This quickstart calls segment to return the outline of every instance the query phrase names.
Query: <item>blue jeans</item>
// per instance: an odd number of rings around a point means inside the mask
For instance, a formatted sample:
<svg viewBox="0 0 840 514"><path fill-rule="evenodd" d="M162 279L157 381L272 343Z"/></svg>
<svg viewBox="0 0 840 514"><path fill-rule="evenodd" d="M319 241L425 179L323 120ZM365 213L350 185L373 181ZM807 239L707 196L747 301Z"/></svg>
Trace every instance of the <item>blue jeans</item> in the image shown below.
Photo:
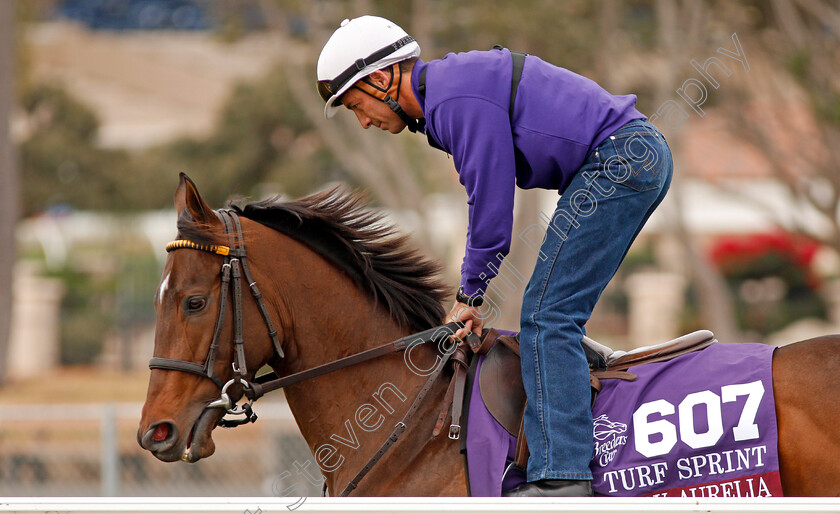
<svg viewBox="0 0 840 514"><path fill-rule="evenodd" d="M592 480L589 464L593 454L593 425L590 407L590 387L587 361L580 343L585 333L585 326L602 292L617 270L642 227L669 189L673 168L671 153L661 133L646 120L635 120L621 127L592 151L561 197L544 238L534 271L525 291L521 314L521 366L527 398L524 425L530 452L526 480L555 479Z"/></svg>

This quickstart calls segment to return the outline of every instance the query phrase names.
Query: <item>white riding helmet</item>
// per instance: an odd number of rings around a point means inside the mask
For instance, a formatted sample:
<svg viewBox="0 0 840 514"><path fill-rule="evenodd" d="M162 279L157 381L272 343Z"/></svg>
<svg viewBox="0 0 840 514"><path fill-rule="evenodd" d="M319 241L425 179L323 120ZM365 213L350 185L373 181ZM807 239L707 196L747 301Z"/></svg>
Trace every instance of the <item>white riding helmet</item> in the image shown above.
<svg viewBox="0 0 840 514"><path fill-rule="evenodd" d="M374 72L404 60L419 56L421 51L418 43L396 24L384 18L373 16L363 16L352 20L345 19L327 42L321 52L317 65L318 91L326 103L324 114L327 119L333 117L341 105L340 97L359 80Z"/></svg>

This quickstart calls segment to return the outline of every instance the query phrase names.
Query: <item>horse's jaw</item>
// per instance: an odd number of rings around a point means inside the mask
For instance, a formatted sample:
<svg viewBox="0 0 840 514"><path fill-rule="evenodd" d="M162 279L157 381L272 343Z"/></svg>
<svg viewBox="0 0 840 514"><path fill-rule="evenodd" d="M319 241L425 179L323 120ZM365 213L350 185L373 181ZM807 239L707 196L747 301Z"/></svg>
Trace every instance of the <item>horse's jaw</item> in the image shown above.
<svg viewBox="0 0 840 514"><path fill-rule="evenodd" d="M178 459L184 462L194 463L203 458L211 456L215 451L215 444L212 438L212 433L218 422L224 416L225 410L218 408L205 408L193 425L190 432L182 445L183 449Z"/></svg>

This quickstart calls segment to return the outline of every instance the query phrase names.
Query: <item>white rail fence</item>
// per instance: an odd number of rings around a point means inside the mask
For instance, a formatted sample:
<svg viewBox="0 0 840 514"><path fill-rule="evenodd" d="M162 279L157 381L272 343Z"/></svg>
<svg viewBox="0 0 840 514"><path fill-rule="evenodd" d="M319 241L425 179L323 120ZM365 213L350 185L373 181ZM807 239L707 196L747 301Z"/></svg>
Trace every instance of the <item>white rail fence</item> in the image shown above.
<svg viewBox="0 0 840 514"><path fill-rule="evenodd" d="M294 468L294 461L313 460L285 403L260 403L258 423L227 431L218 428L214 433L217 449L213 457L195 464L162 463L138 446L136 436L141 404L0 405L0 512L43 513L129 513L186 512L256 514L299 512L547 512L592 513L665 513L704 512L720 514L753 512L770 513L840 513L840 499L830 498L597 498L518 501L506 498L426 498L422 499L352 498L345 499L321 498L318 485L300 482L308 487L303 498L280 498L275 495L285 488L281 478Z"/></svg>
<svg viewBox="0 0 840 514"><path fill-rule="evenodd" d="M287 498L221 498L210 501L206 498L179 498L163 499L131 498L91 500L67 498L44 499L28 498L5 503L0 500L0 512L99 514L104 512L141 514L154 513L179 513L190 512L244 514L274 514L294 512L369 513L378 512L423 513L498 513L521 512L555 512L589 514L654 513L658 514L683 513L739 514L746 513L838 513L840 504L836 499L768 498L634 498L530 499L525 501L506 498L485 499L475 498L394 498L341 498L313 498L292 505Z"/></svg>

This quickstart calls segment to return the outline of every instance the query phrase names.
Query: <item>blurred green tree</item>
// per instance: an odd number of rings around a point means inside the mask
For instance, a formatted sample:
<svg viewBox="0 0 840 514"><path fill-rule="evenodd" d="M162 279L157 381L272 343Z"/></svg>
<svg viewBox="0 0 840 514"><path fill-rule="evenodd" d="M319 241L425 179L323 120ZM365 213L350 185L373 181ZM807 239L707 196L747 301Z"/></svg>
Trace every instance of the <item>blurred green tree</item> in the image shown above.
<svg viewBox="0 0 840 514"><path fill-rule="evenodd" d="M153 207L148 198L160 193L147 187L149 176L138 174L129 152L123 150L103 149L97 146L96 139L99 122L91 110L73 98L63 88L42 84L34 84L24 89L19 101L26 115L28 134L19 147L22 174L23 214L28 216L53 208L66 208L122 211Z"/></svg>
<svg viewBox="0 0 840 514"><path fill-rule="evenodd" d="M105 337L113 328L116 278L112 275L95 277L68 267L51 275L62 280L66 289L61 308L59 362L64 365L91 365L102 351Z"/></svg>

